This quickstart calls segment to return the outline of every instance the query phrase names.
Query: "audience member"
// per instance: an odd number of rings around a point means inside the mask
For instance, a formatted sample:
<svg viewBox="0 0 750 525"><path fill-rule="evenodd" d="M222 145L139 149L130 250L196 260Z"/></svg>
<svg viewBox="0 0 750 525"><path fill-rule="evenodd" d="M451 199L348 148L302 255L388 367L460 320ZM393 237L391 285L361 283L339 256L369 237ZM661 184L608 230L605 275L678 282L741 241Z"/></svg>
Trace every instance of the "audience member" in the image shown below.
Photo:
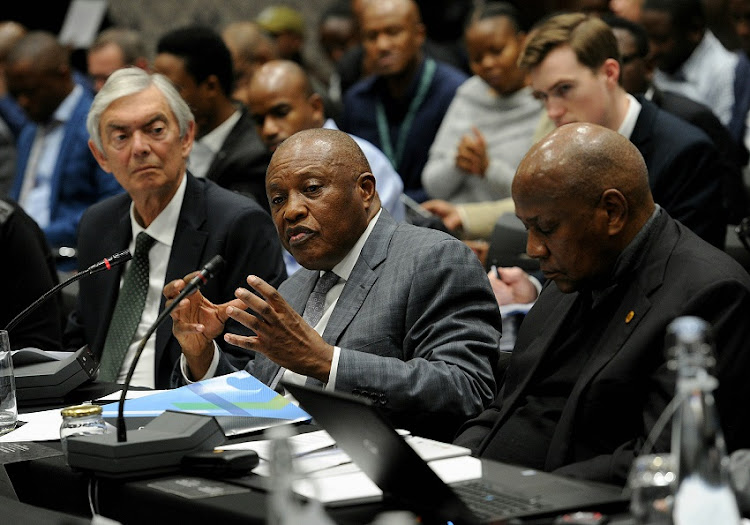
<svg viewBox="0 0 750 525"><path fill-rule="evenodd" d="M220 36L211 29L203 26L189 26L168 32L158 40L154 70L170 79L192 110L196 123L196 138L189 159L189 167L192 175L212 180L221 186L254 198L265 210L269 211L265 190L265 172L270 158L255 129L254 123L245 109L231 100L231 93L233 76L231 55Z"/></svg>
<svg viewBox="0 0 750 525"><path fill-rule="evenodd" d="M387 155L395 169L403 178L406 194L419 202L424 201L426 196L421 183L421 173L427 161L428 153L444 115L458 88L466 79L465 74L452 67L425 56L422 50L425 34L416 4L411 0L386 0L381 2L363 2L359 22L365 54L374 74L351 87L344 97L344 113L342 117L342 129L368 140L377 146Z"/></svg>
<svg viewBox="0 0 750 525"><path fill-rule="evenodd" d="M100 169L88 148L88 135L84 123L92 100L88 92L73 82L68 52L51 33L31 32L18 42L8 54L6 72L9 91L23 109L30 120L24 127L17 141L17 169L11 195L44 231L48 242L53 249L75 246L77 226L83 211L93 203L122 191L118 181Z"/></svg>
<svg viewBox="0 0 750 525"><path fill-rule="evenodd" d="M356 19L351 9L349 0L334 0L322 13L318 26L318 36L320 45L325 55L334 67L332 72L328 79L328 95L334 104L342 105L342 79L337 67L343 56L351 50L359 46L359 33Z"/></svg>
<svg viewBox="0 0 750 525"><path fill-rule="evenodd" d="M87 54L87 62L88 74L92 81L94 92L98 92L111 74L115 71L124 67L135 66L148 71L148 60L144 44L139 32L131 29L113 27L105 30L100 33L89 48Z"/></svg>
<svg viewBox="0 0 750 525"><path fill-rule="evenodd" d="M91 151L104 170L113 174L128 192L90 207L81 220L79 236L79 267L84 268L109 254L128 249L135 255L126 270L101 273L81 281L77 309L70 317L66 331L68 347L87 343L100 358L99 380L121 382L126 375L137 346L164 306L161 292L165 283L199 268L215 255L221 255L227 262L226 268L202 287L204 295L215 300L233 293L248 273L257 273L277 285L286 277L279 247L269 216L253 201L219 187L211 181L196 178L186 171L186 163L193 143L195 124L190 109L165 77L135 68L125 68L112 74L94 100L87 121ZM180 355L179 345L171 335L171 323L164 323L149 340L133 376L133 385L163 388L168 386L170 374ZM223 343L223 356L241 367L247 359L248 354ZM242 326L226 326L234 332Z"/></svg>
<svg viewBox="0 0 750 525"><path fill-rule="evenodd" d="M7 87L5 71L7 56L10 51L20 39L26 35L27 31L23 25L13 21L4 21L0 23L0 119L5 123L15 139L20 134L21 130L28 120L23 110L8 92Z"/></svg>
<svg viewBox="0 0 750 525"><path fill-rule="evenodd" d="M728 8L733 27L736 34L739 39L742 49L746 55L750 53L750 0L729 0L728 4Z"/></svg>
<svg viewBox="0 0 750 525"><path fill-rule="evenodd" d="M398 223L381 206L366 158L351 137L336 130L310 129L291 136L276 149L269 168L266 185L274 221L283 245L305 267L282 284L278 291L257 276L248 276L248 283L260 296L240 288L231 302L217 305L195 292L173 312L174 332L181 343L189 377L203 377L215 351L211 340L222 332L224 320L235 319L255 332L256 336L225 335L226 341L257 353L246 369L274 389L282 378L369 397L388 413L396 425L439 439L447 439L460 422L478 413L494 394L493 368L498 358L500 315L487 279L475 256L463 243L441 232ZM164 288L166 297L173 298L187 283L180 279ZM235 369L221 361L217 373L227 373Z"/></svg>
<svg viewBox="0 0 750 525"><path fill-rule="evenodd" d="M705 243L654 203L649 187L647 168L636 147L622 135L597 125L574 123L560 127L533 147L521 163L511 188L517 214L529 230L527 253L540 261L542 270L549 281L521 325L503 384L492 406L462 428L455 441L479 456L567 475L623 484L633 460L675 392L675 376L665 362L665 327L678 316L693 315L712 323L717 353L718 409L729 450L749 446L750 423L738 400L750 395L746 374L749 365L746 348L750 330L746 321L750 300L750 277L730 256ZM669 451L669 426L656 440L655 451Z"/></svg>
<svg viewBox="0 0 750 525"><path fill-rule="evenodd" d="M279 61L266 62L256 73L248 88L248 107L257 126L258 133L271 153L285 140L298 131L323 127L329 129L337 129L333 119L326 119L322 99L318 94L313 91L307 73L293 61ZM407 218L401 198L404 184L382 152L366 140L352 136L364 153L379 188L378 193L382 205L399 223ZM299 265L288 252L284 252L288 275L299 269Z"/></svg>
<svg viewBox="0 0 750 525"><path fill-rule="evenodd" d="M711 139L719 153L725 205L728 212L728 220L730 224L737 224L749 213L747 191L744 186L741 167L747 164L747 151L735 144L726 127L722 125L709 107L677 93L658 89L652 84L653 67L648 59L648 36L641 25L619 17L610 17L604 19L612 29L616 39L621 58L621 82L624 89L631 94L642 93L647 100L651 100L660 108L679 117L704 131Z"/></svg>
<svg viewBox="0 0 750 525"><path fill-rule="evenodd" d="M275 43L254 21L240 21L229 24L222 33L222 38L230 51L232 58L234 77L234 89L232 98L246 104L246 89L256 69L268 61L279 58Z"/></svg>
<svg viewBox="0 0 750 525"><path fill-rule="evenodd" d="M509 4L503 2L492 4L478 12L474 21L466 30L466 43L473 76L461 85L447 111L430 150L428 161L422 173L422 181L425 191L431 197L456 203L485 201L510 197L510 187L516 167L532 144L532 137L541 113L541 104L531 95L531 88L526 86L525 74L516 64L525 40L525 30L517 10Z"/></svg>
<svg viewBox="0 0 750 525"><path fill-rule="evenodd" d="M0 272L8 277L6 285L6 299L0 304L0 327L4 328L12 319L58 283L58 277L55 264L43 233L33 220L17 204L0 198L0 243L6 255L0 259ZM29 347L37 348L48 351L61 351L61 302L56 298L45 303L29 315L9 333L9 341L13 350Z"/></svg>
<svg viewBox="0 0 750 525"><path fill-rule="evenodd" d="M631 21L636 23L640 23L643 1L645 0L610 0L609 5L610 10L617 16Z"/></svg>
<svg viewBox="0 0 750 525"><path fill-rule="evenodd" d="M708 137L697 128L660 109L641 96L635 97L627 93L619 83L620 73L619 53L616 40L610 28L600 19L577 13L552 16L533 29L520 59L521 68L528 70L535 96L544 103L548 117L558 126L573 122L590 122L617 131L634 143L646 161L652 192L657 203L673 216L713 245L723 249L727 222L722 193L722 167L716 150ZM500 200L494 220L489 215L491 225L511 205ZM462 205L464 214L472 213L471 205ZM455 211L440 210L444 213L460 217Z"/></svg>
<svg viewBox="0 0 750 525"><path fill-rule="evenodd" d="M657 67L653 81L657 87L679 93L710 107L722 123L727 126L736 143L741 146L747 139L748 130L746 120L750 106L750 62L747 57L728 51L706 26L706 17L701 0L645 0L641 20L650 38L650 58Z"/></svg>

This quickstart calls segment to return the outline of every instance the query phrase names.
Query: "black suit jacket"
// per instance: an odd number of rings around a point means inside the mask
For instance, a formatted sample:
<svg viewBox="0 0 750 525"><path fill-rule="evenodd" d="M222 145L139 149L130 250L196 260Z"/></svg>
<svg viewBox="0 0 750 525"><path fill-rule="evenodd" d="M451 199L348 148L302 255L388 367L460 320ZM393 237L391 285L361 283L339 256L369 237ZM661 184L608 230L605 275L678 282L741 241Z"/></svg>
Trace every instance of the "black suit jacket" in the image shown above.
<svg viewBox="0 0 750 525"><path fill-rule="evenodd" d="M750 365L750 324L746 321L750 308L750 276L728 255L710 246L662 211L641 251L641 258L617 283L605 314L609 320L597 340L593 341L588 351L573 352L570 358L579 361L580 371L568 397L546 453L545 470L602 481L624 483L631 464L657 419L675 393L675 373L667 369L665 361L665 337L667 325L678 316L695 315L712 323L716 343L719 411L728 447L732 450L750 447L750 419L741 400L750 399L750 382L746 379ZM536 372L549 353L556 336L566 330L575 331L564 323L579 294L563 294L553 282L549 281L521 325L503 386L493 404L478 417L464 426L455 442L472 449L475 454L490 458L502 457L503 443L493 437L524 398L528 387L541 380ZM668 425L654 448L659 451L670 450Z"/></svg>
<svg viewBox="0 0 750 525"><path fill-rule="evenodd" d="M270 212L265 189L265 175L270 158L270 154L258 135L254 123L245 108L240 108L241 116L225 140L220 151L215 156L206 174L206 178L215 182L220 186L253 198L268 212Z"/></svg>
<svg viewBox="0 0 750 525"><path fill-rule="evenodd" d="M255 274L277 287L286 277L279 241L270 217L252 200L219 187L211 181L193 178L188 172L186 190L168 264L165 283L199 269L216 254L221 255L226 261L226 268L202 287L202 294L219 304L233 298L235 288L246 285L246 275ZM110 272L103 272L81 280L77 308L69 318L65 336L66 347L76 348L87 343L97 355L101 353L118 294L123 265ZM129 212L131 201L129 195L123 194L94 205L86 211L79 226L78 243L79 269L83 269L113 253L127 249L132 236ZM182 352L172 333L172 323L169 317L156 331L155 382L156 388L169 388L169 375ZM249 357L248 352L228 345L219 337L218 342L231 360L242 367ZM244 327L231 320L226 326L226 331L248 333ZM165 300L162 296L160 311L164 308Z"/></svg>
<svg viewBox="0 0 750 525"><path fill-rule="evenodd" d="M722 183L725 207L727 208L729 223L736 224L749 213L747 191L744 186L741 167L747 164L747 151L735 143L728 129L720 122L711 109L704 105L680 94L668 91L662 91L652 86L653 91L652 102L662 109L694 125L706 133L714 144L719 154L719 162L721 167Z"/></svg>
<svg viewBox="0 0 750 525"><path fill-rule="evenodd" d="M722 250L725 242L727 221L726 210L723 203L722 184L722 166L716 149L707 135L694 126L660 109L651 102L638 95L642 107L630 139L642 154L648 168L650 185L654 199L660 205L674 218L680 221L705 240Z"/></svg>

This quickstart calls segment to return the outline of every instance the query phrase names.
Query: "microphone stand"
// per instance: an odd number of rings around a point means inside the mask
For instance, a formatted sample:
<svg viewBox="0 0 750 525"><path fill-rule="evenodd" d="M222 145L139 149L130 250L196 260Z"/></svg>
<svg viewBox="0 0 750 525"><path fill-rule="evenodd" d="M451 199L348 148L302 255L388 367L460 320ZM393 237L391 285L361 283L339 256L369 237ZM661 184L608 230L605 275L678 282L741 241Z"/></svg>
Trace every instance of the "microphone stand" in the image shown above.
<svg viewBox="0 0 750 525"><path fill-rule="evenodd" d="M127 250L116 253L110 257L96 263L85 270L75 274L63 282L58 284L45 293L11 320L4 329L9 332L38 307L63 288L85 277L105 270L109 270L132 259L131 253Z"/></svg>

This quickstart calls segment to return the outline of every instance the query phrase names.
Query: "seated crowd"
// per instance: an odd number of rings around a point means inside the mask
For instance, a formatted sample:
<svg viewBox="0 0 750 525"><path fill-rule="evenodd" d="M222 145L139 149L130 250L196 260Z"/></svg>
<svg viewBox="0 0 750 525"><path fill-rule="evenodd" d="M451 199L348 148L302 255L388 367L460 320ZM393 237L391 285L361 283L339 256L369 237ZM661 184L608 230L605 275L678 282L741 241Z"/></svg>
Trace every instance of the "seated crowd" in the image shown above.
<svg viewBox="0 0 750 525"><path fill-rule="evenodd" d="M218 253L228 262L225 271L183 300L149 340L132 376L134 386L171 388L244 369L283 394L282 381L350 393L373 400L395 425L416 434L469 447L476 456L620 485L675 391L675 373L667 365L666 327L678 316L698 316L711 324L716 355L717 402L728 450L750 448L750 423L735 400L749 396L750 274L728 251L735 240L732 227L750 214L746 175L750 142L750 61L743 50L728 50L709 28L700 0L645 0L637 11L597 15L581 12L530 13L523 2L488 2L464 16L463 38L439 42L421 15L430 2L409 0L332 0L317 29L332 64L322 70L304 54L305 18L290 7L264 9L255 20L227 20L222 31L196 25L166 29L150 53L138 31L118 26L101 32L87 52L88 77L74 69L68 49L51 34L0 21L0 239L11 255L2 265L18 278L0 319L3 325L62 277L126 248L134 255L128 264L81 281L72 308L52 301L9 336L15 347L74 350L87 343L99 360L98 381L123 382L146 331L204 263ZM488 271L487 241L502 215L515 213L537 273L506 266ZM500 352L503 304L533 303L521 323L511 352ZM668 430L654 444L656 451L670 449Z"/></svg>

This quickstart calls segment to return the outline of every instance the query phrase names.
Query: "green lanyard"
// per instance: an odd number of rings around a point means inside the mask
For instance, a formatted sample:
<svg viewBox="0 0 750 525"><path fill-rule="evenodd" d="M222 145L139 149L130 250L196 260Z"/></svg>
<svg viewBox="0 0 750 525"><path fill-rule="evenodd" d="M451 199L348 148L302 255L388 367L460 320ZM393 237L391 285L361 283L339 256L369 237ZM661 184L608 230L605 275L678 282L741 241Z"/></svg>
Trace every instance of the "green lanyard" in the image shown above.
<svg viewBox="0 0 750 525"><path fill-rule="evenodd" d="M379 96L376 101L376 118L380 142L383 151L389 159L393 167L398 171L404 152L407 138L418 110L425 98L435 73L437 66L436 62L430 58L426 58L425 65L421 74L417 91L409 106L407 113L399 128L397 147L395 154L391 139L388 121L383 104Z"/></svg>

